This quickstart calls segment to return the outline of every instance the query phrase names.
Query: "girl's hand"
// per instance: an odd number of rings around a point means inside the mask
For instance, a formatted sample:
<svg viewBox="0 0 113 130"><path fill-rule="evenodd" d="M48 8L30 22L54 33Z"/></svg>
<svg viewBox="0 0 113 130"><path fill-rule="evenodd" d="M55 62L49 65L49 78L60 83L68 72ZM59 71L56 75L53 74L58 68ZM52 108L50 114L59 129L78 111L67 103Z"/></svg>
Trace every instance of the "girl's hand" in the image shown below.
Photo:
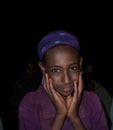
<svg viewBox="0 0 113 130"><path fill-rule="evenodd" d="M78 114L79 110L79 106L81 98L82 91L83 89L83 84L82 75L80 72L78 85L77 87L77 83L78 82L74 81L74 92L73 96L69 95L71 96L68 96L66 101L68 112L67 116L70 118L74 119L75 118L79 116Z"/></svg>
<svg viewBox="0 0 113 130"><path fill-rule="evenodd" d="M63 98L54 88L52 83L52 79L50 79L48 78L48 74L45 74L44 81L44 88L50 97L56 109L56 115L61 115L66 116L67 112L66 104Z"/></svg>

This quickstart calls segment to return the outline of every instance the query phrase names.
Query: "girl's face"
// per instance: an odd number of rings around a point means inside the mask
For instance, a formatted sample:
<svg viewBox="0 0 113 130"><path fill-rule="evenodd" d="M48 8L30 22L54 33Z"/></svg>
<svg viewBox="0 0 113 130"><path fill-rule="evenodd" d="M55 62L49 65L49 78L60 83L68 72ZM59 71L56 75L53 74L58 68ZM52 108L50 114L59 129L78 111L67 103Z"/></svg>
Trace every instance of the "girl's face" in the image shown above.
<svg viewBox="0 0 113 130"><path fill-rule="evenodd" d="M51 78L53 82L54 89L58 92L64 97L69 95L72 94L72 93L74 89L74 81L78 81L81 65L81 61L79 55L78 57L78 53L75 48L74 48L70 46L65 45L61 46L57 46L53 48L49 49L50 50L46 52L45 57L45 65L40 67L43 73L47 73L50 79Z"/></svg>

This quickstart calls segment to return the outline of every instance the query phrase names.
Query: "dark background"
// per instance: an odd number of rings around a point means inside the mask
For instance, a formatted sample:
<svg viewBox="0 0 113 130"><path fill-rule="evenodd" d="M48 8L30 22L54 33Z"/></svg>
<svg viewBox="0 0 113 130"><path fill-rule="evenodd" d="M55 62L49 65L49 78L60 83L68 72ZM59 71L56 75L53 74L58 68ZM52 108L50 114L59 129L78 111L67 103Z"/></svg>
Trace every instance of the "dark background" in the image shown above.
<svg viewBox="0 0 113 130"><path fill-rule="evenodd" d="M95 76L95 79L104 85L112 96L113 92L113 81L112 77L113 71L113 57L112 59L113 51L112 47L113 39L113 22L112 18L113 14L111 6L111 3L85 3L87 2L82 3L72 2L68 3L64 2L64 3L54 1L53 3L31 3L13 3L15 2L9 3L3 3L2 7L1 16L1 49L2 53L1 68L1 85L0 89L1 95L1 115L5 115L2 113L6 113L7 119L4 119L5 124L12 128L10 124L11 119L10 108L7 108L11 105L9 99L10 99L15 82L20 76L23 71L23 67L25 63L32 59L37 62L38 61L37 50L37 44L41 39L44 35L51 31L61 29L59 30L64 30L68 31L78 37L83 55L90 55L93 60Z"/></svg>

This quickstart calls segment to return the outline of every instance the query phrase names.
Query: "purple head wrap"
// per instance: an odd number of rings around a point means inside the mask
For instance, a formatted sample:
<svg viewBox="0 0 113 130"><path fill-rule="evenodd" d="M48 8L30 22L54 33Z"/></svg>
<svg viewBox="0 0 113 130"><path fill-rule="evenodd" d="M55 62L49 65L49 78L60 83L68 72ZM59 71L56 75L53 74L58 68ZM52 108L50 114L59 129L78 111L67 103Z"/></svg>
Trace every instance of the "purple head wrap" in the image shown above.
<svg viewBox="0 0 113 130"><path fill-rule="evenodd" d="M65 44L70 45L74 47L79 51L80 51L80 48L78 40L75 36L65 31L61 30L57 31L50 32L49 34L48 34L43 38L42 39L38 44L38 54L40 59L42 59L45 52L50 48L59 44Z"/></svg>

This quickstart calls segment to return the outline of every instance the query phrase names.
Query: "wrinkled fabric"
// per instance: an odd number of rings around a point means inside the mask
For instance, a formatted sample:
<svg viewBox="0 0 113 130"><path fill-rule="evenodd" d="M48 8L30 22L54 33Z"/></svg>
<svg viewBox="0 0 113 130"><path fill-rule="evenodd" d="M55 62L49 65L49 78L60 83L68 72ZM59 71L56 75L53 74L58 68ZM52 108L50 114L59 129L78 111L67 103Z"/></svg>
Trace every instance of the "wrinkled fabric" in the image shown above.
<svg viewBox="0 0 113 130"><path fill-rule="evenodd" d="M51 123L53 120L55 116L55 109L49 97L46 92L42 86L40 86L35 92L31 92L24 97L20 104L18 112L19 120L19 130L51 130ZM83 95L83 99L80 105L79 110L79 114L81 119L87 130L108 130L108 126L106 120L105 114L102 107L99 99L94 93L90 92L84 91ZM64 123L62 130L73 130L72 125L69 119L67 118Z"/></svg>

